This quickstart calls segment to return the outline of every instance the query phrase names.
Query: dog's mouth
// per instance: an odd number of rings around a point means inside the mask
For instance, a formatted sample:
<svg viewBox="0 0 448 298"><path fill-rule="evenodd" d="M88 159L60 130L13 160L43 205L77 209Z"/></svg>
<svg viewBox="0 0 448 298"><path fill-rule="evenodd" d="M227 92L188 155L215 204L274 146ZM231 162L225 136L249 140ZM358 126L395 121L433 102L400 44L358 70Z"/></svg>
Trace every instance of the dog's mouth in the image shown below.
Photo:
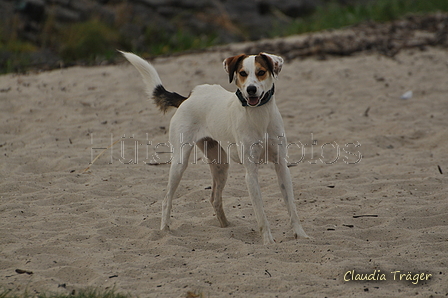
<svg viewBox="0 0 448 298"><path fill-rule="evenodd" d="M247 102L249 106L250 106L254 107L259 105L263 97L264 93L263 91L263 94L260 96L259 97L255 96L248 96L246 99Z"/></svg>
<svg viewBox="0 0 448 298"><path fill-rule="evenodd" d="M260 97L248 97L247 99L248 105L253 106L257 106L260 102Z"/></svg>

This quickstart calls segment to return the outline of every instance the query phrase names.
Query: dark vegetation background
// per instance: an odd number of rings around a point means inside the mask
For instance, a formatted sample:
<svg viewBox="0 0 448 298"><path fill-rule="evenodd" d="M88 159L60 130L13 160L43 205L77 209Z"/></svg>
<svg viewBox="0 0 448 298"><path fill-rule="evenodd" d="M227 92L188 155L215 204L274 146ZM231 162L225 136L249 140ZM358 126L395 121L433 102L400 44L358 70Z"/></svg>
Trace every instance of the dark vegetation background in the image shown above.
<svg viewBox="0 0 448 298"><path fill-rule="evenodd" d="M22 72L30 69L41 70L70 66L75 64L90 65L113 63L118 56L116 49L132 51L149 58L153 56L170 54L183 51L203 49L211 46L243 41L247 41L344 27L361 23L391 21L417 14L448 12L448 0L340 0L336 1L322 0L217 0L0 0L0 73L13 72ZM444 32L448 31L446 15L438 15L437 20L444 26L432 29Z"/></svg>

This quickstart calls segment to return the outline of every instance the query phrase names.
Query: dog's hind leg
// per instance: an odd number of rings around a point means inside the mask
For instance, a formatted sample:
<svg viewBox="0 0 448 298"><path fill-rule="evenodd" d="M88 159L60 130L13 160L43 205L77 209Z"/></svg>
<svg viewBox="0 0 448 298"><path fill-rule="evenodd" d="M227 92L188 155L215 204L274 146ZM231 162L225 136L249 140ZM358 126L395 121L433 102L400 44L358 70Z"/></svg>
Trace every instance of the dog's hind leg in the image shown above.
<svg viewBox="0 0 448 298"><path fill-rule="evenodd" d="M246 174L245 178L249 193L250 199L251 199L254 211L257 221L259 229L263 239L263 243L266 245L274 242L266 215L263 208L263 204L258 179L258 164L254 164L247 162L249 163L244 164L246 169Z"/></svg>
<svg viewBox="0 0 448 298"><path fill-rule="evenodd" d="M212 195L211 196L210 201L216 213L218 219L220 223L221 227L228 227L229 223L225 215L222 204L222 192L225 186L228 174L228 170L229 166L228 164L210 164L210 167L213 179Z"/></svg>
<svg viewBox="0 0 448 298"><path fill-rule="evenodd" d="M172 201L183 174L186 169L188 165L189 157L191 152L194 147L194 144L188 143L184 143L180 142L172 142L173 146L173 157L171 161L171 165L169 175L169 179L167 189L167 193L163 200L162 205L162 209L161 230L169 230L170 220L172 205Z"/></svg>
<svg viewBox="0 0 448 298"><path fill-rule="evenodd" d="M225 152L217 142L211 139L207 138L198 143L198 147L203 151L207 158L210 168L213 181L212 192L211 196L210 201L214 209L219 222L221 227L227 227L229 223L225 215L222 204L222 192L225 186L227 180L228 174L229 164L225 162L227 162L227 155Z"/></svg>

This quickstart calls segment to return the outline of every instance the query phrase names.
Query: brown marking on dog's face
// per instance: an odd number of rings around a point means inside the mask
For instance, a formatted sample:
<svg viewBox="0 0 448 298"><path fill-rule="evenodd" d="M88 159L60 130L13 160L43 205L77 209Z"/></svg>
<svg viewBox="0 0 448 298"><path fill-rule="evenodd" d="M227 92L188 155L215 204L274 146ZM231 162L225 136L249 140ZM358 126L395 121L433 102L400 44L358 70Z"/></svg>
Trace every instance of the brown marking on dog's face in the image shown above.
<svg viewBox="0 0 448 298"><path fill-rule="evenodd" d="M240 70L242 66L242 61L248 56L244 54L241 54L236 56L230 57L224 60L224 67L229 76L229 80L230 84L233 81L235 72L239 73Z"/></svg>
<svg viewBox="0 0 448 298"><path fill-rule="evenodd" d="M282 68L283 63L283 59L279 56L274 55L261 52L256 56L259 57L265 61L267 66L274 78L276 78L281 70Z"/></svg>
<svg viewBox="0 0 448 298"><path fill-rule="evenodd" d="M255 56L255 73L257 77L260 81L265 80L272 72L272 68L269 64L267 59L265 59L263 55L259 55Z"/></svg>
<svg viewBox="0 0 448 298"><path fill-rule="evenodd" d="M244 84L248 76L248 72L247 71L243 69L243 65L242 61L240 62L236 70L236 75L237 75L235 83L240 89Z"/></svg>

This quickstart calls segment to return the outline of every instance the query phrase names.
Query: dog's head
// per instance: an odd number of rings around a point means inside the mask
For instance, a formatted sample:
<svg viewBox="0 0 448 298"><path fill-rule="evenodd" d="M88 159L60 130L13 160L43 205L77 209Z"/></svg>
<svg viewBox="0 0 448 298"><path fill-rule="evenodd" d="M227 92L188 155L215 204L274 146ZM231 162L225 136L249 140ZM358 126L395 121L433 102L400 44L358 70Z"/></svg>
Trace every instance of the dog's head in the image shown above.
<svg viewBox="0 0 448 298"><path fill-rule="evenodd" d="M247 102L248 106L255 107L259 105L265 93L269 91L273 86L274 82L282 68L283 60L281 57L274 55L265 53L261 53L257 55L250 55L250 56L243 54L228 58L223 61L224 68L228 74L230 83L235 80L237 86L241 92L244 98Z"/></svg>

